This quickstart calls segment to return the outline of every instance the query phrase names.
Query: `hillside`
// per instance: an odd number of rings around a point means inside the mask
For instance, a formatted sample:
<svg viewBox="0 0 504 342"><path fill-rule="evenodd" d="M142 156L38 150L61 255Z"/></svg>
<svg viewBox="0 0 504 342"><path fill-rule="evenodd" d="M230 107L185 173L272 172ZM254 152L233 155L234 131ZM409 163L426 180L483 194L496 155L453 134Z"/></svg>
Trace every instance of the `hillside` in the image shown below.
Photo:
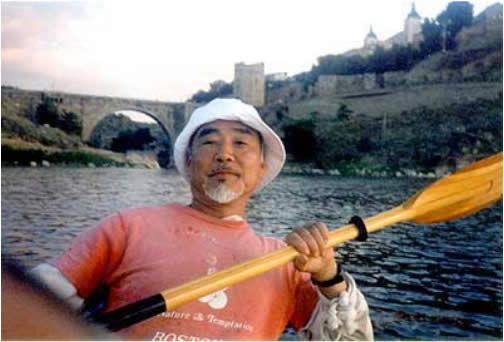
<svg viewBox="0 0 504 342"><path fill-rule="evenodd" d="M301 82L286 82L269 88L267 105L263 110L263 116L283 137L290 161L343 174L414 174L413 169L431 174L441 175L475 160L502 150L502 4L497 4L489 7L473 20L472 26L463 28L456 37L457 46L456 50L442 51L430 55L406 72L387 72L383 74L339 75L328 75L318 79L312 88Z"/></svg>
<svg viewBox="0 0 504 342"><path fill-rule="evenodd" d="M423 106L400 113L376 117L365 115L354 115L347 110L340 110L335 118L321 117L314 112L309 118L295 120L284 120L281 128L289 162L304 163L308 167L328 170L332 174L387 176L394 175L416 175L420 173L441 176L464 166L471 162L502 150L502 95L492 99L481 99L459 104L455 103L437 108Z"/></svg>
<svg viewBox="0 0 504 342"><path fill-rule="evenodd" d="M264 112L270 122L276 122L278 118L300 119L309 117L311 113L317 113L323 117L334 117L342 105L354 113L379 117L388 114L400 113L424 105L437 108L454 103L461 103L473 101L478 98L493 99L502 91L502 4L494 4L475 17L471 26L463 28L456 36L457 45L456 50L442 51L429 55L406 72L386 72L381 74L333 75L323 75L317 79L313 86L308 86L300 81L293 81L270 86L267 95L267 105Z"/></svg>

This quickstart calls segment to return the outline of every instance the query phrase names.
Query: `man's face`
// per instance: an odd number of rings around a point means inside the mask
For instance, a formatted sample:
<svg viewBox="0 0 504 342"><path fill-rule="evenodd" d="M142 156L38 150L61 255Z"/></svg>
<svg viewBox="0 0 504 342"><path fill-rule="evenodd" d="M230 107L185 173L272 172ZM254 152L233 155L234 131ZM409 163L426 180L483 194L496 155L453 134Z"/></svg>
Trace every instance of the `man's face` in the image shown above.
<svg viewBox="0 0 504 342"><path fill-rule="evenodd" d="M227 203L239 198L248 198L259 183L265 172L265 164L262 158L261 146L259 134L254 130L236 121L217 120L200 127L194 136L191 149L191 156L187 162L187 168L190 172L193 196L203 196L216 202Z"/></svg>

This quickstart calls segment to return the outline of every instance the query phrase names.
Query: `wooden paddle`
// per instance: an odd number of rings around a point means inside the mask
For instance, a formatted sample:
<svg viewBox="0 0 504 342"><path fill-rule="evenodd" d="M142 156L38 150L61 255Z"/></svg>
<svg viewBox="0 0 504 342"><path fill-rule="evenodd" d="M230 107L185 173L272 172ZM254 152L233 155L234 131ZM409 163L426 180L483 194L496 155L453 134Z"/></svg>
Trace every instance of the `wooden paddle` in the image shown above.
<svg viewBox="0 0 504 342"><path fill-rule="evenodd" d="M423 224L441 222L463 217L476 212L499 200L502 195L502 180L503 158L502 152L493 156L475 163L447 177L436 182L419 192L402 205L364 220L368 232L373 232L395 223L406 221L410 221ZM294 248L288 246L263 256L236 265L218 272L161 292L153 296L128 305L98 317L97 322L114 331L124 328L161 313L175 308L226 287L233 285L287 263L293 260L298 254ZM359 236L359 230L355 225L351 224L330 232L327 245L331 247Z"/></svg>

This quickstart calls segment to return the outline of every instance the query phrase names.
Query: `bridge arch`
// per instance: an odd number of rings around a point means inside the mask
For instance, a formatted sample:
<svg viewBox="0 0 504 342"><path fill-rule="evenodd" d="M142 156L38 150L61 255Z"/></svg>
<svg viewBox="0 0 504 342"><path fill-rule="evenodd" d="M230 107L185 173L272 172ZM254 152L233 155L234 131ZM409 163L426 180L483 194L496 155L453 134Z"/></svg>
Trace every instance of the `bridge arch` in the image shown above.
<svg viewBox="0 0 504 342"><path fill-rule="evenodd" d="M163 122L163 120L161 120L159 115L152 112L146 109L134 107L120 107L120 109L114 111L113 113L123 112L124 111L133 111L141 113L146 115L152 119L158 124L169 139L172 145L173 145L174 141L175 132L173 132L168 128L167 123ZM103 118L104 118L111 113L107 113ZM94 125L96 126L100 120Z"/></svg>
<svg viewBox="0 0 504 342"><path fill-rule="evenodd" d="M122 100L123 101L106 102L85 106L81 112L86 112L83 116L83 128L81 137L83 141L89 141L92 132L100 121L104 119L107 115L123 111L135 111L146 115L159 124L163 131L169 138L172 145L178 134L185 123L185 113L183 105L163 103L154 102L138 101L135 104L134 101Z"/></svg>
<svg viewBox="0 0 504 342"><path fill-rule="evenodd" d="M109 112L95 117L98 121L94 122L94 127L89 126L90 131L88 141L91 145L100 148L112 148L114 139L112 137L118 138L123 128L115 125L111 126L107 125L109 128L104 131L99 128L102 122L119 114L129 117L135 122L143 123L142 121L130 117L127 112L131 112L137 114L141 114L153 120L143 122L148 125L158 125L161 129L161 133L157 127L155 135L149 127L149 129L156 142L156 147L152 152L151 157L154 157L162 167L171 167L173 164L173 156L174 134L159 117L159 116L143 108L125 106L115 111ZM124 140L120 144L126 143ZM118 122L113 119L112 122Z"/></svg>

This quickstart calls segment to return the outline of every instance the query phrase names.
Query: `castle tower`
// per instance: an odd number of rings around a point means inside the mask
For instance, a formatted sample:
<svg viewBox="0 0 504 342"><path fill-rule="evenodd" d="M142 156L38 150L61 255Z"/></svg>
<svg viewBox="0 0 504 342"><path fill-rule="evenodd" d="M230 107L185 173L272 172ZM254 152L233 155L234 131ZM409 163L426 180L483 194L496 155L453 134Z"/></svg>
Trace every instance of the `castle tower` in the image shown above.
<svg viewBox="0 0 504 342"><path fill-rule="evenodd" d="M233 86L233 96L240 99L245 102L252 105L262 107L265 103L265 84L264 63L260 63L248 65L241 63L235 63L235 72Z"/></svg>
<svg viewBox="0 0 504 342"><path fill-rule="evenodd" d="M404 32L405 44L413 43L415 41L415 37L422 32L422 20L420 16L417 12L415 8L415 3L412 3L412 7L411 11L406 19L404 27Z"/></svg>
<svg viewBox="0 0 504 342"><path fill-rule="evenodd" d="M373 31L372 26L370 26L370 30L368 34L366 36L364 40L364 46L365 48L374 49L378 44L378 39L376 35Z"/></svg>

